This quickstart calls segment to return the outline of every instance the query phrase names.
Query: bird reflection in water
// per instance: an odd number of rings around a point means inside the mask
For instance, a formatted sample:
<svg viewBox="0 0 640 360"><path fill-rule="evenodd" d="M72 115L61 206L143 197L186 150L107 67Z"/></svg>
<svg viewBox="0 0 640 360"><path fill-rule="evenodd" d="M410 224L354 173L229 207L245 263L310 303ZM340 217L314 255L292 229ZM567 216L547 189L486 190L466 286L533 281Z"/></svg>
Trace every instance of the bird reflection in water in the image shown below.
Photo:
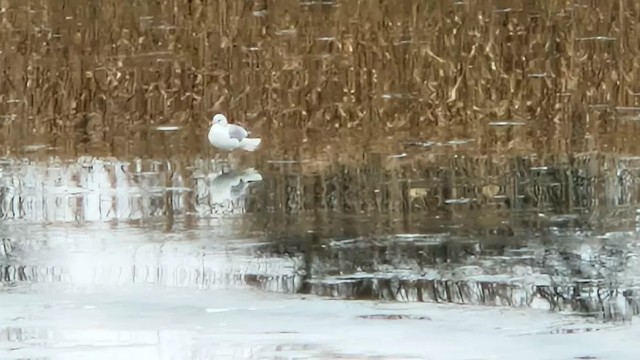
<svg viewBox="0 0 640 360"><path fill-rule="evenodd" d="M200 207L200 211L204 210L203 207L207 207L209 211L215 214L231 214L244 213L244 204L249 186L253 183L259 182L263 179L260 173L253 168L238 170L231 169L219 174L212 174L204 178L196 183L196 207Z"/></svg>

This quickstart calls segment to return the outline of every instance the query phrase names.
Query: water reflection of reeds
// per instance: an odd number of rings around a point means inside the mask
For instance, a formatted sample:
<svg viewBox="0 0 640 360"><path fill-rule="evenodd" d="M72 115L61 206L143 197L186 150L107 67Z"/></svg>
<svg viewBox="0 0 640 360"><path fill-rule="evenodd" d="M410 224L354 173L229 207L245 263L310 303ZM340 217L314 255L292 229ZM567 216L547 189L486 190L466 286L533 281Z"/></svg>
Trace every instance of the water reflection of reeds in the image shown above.
<svg viewBox="0 0 640 360"><path fill-rule="evenodd" d="M298 262L278 277L265 271L220 270L215 276L262 288L353 298L471 303L516 306L543 306L554 310L569 309L592 313L607 308L609 318L618 319L636 311L635 281L638 277L636 261L637 194L634 189L637 158L594 156L565 161L561 157L543 167L536 159L514 158L505 162L493 162L484 157L461 156L435 157L431 163L410 157L399 162L381 154L366 154L360 166L330 161L327 167L305 168L304 162L276 161L258 164L258 169L233 170L221 175L218 163L196 159L180 161L93 159L36 161L6 160L1 168L1 215L7 224L41 223L45 228L49 222L89 225L106 221L107 227L123 224L178 234L200 229L214 229L210 236L248 237L267 241L258 250L276 259L294 257ZM57 271L12 263L1 271L7 283L35 281L45 276L63 276ZM10 230L5 228L10 250L22 246ZM189 273L199 282L197 265ZM620 297L630 303L620 311Z"/></svg>

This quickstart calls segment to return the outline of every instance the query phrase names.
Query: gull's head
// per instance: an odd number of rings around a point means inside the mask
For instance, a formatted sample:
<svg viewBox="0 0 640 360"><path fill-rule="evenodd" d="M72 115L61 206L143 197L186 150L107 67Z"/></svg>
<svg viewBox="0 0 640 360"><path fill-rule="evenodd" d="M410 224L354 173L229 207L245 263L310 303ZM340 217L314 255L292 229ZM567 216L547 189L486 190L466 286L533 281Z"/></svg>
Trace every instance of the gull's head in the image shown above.
<svg viewBox="0 0 640 360"><path fill-rule="evenodd" d="M225 125L228 123L226 118L224 115L220 114L215 114L212 120L212 125Z"/></svg>

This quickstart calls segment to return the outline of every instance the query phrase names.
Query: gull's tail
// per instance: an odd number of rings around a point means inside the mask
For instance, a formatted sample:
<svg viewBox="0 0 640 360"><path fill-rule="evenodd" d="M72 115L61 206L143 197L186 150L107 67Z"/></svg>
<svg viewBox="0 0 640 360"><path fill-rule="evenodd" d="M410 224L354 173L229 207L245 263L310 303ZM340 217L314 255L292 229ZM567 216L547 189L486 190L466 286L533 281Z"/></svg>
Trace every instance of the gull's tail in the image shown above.
<svg viewBox="0 0 640 360"><path fill-rule="evenodd" d="M252 152L256 150L260 144L262 139L258 138L244 138L240 143L240 148L244 150Z"/></svg>

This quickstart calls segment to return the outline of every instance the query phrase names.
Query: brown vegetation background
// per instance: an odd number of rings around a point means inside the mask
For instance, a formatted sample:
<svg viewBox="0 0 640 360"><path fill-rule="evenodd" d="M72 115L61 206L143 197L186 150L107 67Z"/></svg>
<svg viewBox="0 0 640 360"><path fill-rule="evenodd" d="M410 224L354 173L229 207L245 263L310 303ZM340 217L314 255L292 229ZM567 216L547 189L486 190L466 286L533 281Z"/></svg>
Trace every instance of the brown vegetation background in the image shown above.
<svg viewBox="0 0 640 360"><path fill-rule="evenodd" d="M353 143L368 149L390 151L401 149L397 139L440 142L458 139L474 139L473 151L483 153L562 154L592 152L638 152L634 138L640 109L635 108L640 94L638 40L640 5L637 1L417 1L239 1L171 0L151 1L1 0L0 25L0 117L0 136L5 154L18 151L22 144L50 143L63 153L99 151L110 154L149 154L149 145L165 138L148 133L146 126L164 124L185 126L170 142L181 144L182 151L202 152L207 121L215 111L222 111L266 138L269 150L283 155L300 147L312 157L332 147L344 154ZM496 121L521 121L525 126L489 126Z"/></svg>

